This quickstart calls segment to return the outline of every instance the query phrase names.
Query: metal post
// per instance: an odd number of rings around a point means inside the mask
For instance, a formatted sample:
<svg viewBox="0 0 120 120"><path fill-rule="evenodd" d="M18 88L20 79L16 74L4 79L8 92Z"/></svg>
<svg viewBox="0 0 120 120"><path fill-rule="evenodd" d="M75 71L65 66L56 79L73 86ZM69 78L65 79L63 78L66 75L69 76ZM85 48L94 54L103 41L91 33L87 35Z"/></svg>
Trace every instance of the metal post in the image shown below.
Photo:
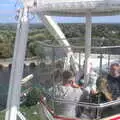
<svg viewBox="0 0 120 120"><path fill-rule="evenodd" d="M7 102L7 109L6 113L5 120L17 120L17 113L19 108L20 98L20 82L22 78L24 63L26 47L28 34L28 10L29 9L25 8L21 11L20 12L19 20L18 22L16 38L15 43L14 54L13 58L12 67L10 78L9 85L9 90Z"/></svg>
<svg viewBox="0 0 120 120"><path fill-rule="evenodd" d="M100 77L102 74L102 60L104 57L102 53L101 53L99 57L100 59L100 61L99 72Z"/></svg>
<svg viewBox="0 0 120 120"><path fill-rule="evenodd" d="M81 52L79 52L79 72L81 69Z"/></svg>
<svg viewBox="0 0 120 120"><path fill-rule="evenodd" d="M55 78L55 70L54 72L55 68L55 49L56 48L52 47L52 62L53 76L52 80L53 90L53 97L55 100L55 88L54 90L55 86L55 81L56 83ZM55 103L56 102L52 101L52 108L55 112Z"/></svg>
<svg viewBox="0 0 120 120"><path fill-rule="evenodd" d="M111 54L108 54L108 73L109 71L110 64Z"/></svg>
<svg viewBox="0 0 120 120"><path fill-rule="evenodd" d="M90 11L89 13L88 11L86 15L86 19L85 34L85 64L84 75L85 85L86 87L89 80L89 62L91 51L91 38L92 24L91 26L92 22L92 19Z"/></svg>

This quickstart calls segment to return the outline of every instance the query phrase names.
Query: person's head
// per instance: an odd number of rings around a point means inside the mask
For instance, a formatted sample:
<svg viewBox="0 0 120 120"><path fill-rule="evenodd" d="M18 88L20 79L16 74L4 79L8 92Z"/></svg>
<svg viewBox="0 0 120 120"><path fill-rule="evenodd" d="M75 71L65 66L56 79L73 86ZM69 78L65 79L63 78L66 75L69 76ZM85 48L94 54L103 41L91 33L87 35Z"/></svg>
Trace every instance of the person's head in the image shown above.
<svg viewBox="0 0 120 120"><path fill-rule="evenodd" d="M111 65L110 68L110 72L111 76L115 77L119 77L120 75L120 65L117 63L115 63Z"/></svg>
<svg viewBox="0 0 120 120"><path fill-rule="evenodd" d="M62 60L58 60L56 63L56 68L58 68L63 69L64 67L64 62Z"/></svg>
<svg viewBox="0 0 120 120"><path fill-rule="evenodd" d="M35 68L36 66L34 62L33 62L31 63L30 63L29 67L31 68Z"/></svg>
<svg viewBox="0 0 120 120"><path fill-rule="evenodd" d="M63 84L66 84L72 82L73 77L73 73L71 71L67 71L67 70L63 72Z"/></svg>

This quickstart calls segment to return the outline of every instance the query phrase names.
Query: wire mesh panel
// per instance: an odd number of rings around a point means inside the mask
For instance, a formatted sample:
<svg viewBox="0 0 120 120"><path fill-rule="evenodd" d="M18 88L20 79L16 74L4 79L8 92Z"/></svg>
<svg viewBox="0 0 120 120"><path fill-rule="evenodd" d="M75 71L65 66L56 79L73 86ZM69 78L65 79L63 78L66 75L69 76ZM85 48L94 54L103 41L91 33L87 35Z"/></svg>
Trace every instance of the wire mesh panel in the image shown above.
<svg viewBox="0 0 120 120"><path fill-rule="evenodd" d="M37 54L34 58L30 58L25 60L24 71L23 78L30 74L33 74L34 78L21 86L21 94L20 98L21 102L20 111L26 118L31 120L36 118L45 120L46 107L48 111L49 109L50 114L56 116L61 116L73 118L77 118L92 119L97 118L99 119L110 115L119 113L119 100L114 99L110 101L107 100L105 94L103 93L107 91L101 91L102 87L106 87L106 83L101 87L98 85L103 84L96 81L99 80L99 77L106 76L109 72L111 63L120 63L120 46L109 46L101 47L103 46L92 47L90 59L89 64L89 80L88 84L86 88L84 88L84 70L85 52L84 47L79 47L71 45L72 46L66 46L71 48L73 52L74 58L74 62L71 58L70 54L68 60L68 54L64 51L66 47L62 46L46 44L42 42L39 42L39 46L42 49L37 49ZM8 88L9 76L10 76L11 64L6 67L1 67L0 74L1 79L0 88L0 107L2 111L0 113L1 120L4 119L4 112L6 104ZM72 78L69 80L72 81L72 87L63 84L64 75L62 74L66 71L70 71L70 75L72 72ZM45 108L41 110L41 104L39 104L40 98L44 96L44 102ZM73 65L77 65L79 69L77 73L74 69ZM111 110L106 113L109 109ZM65 76L68 74L67 72Z"/></svg>
<svg viewBox="0 0 120 120"><path fill-rule="evenodd" d="M104 108L104 104L101 108L100 103L101 105L108 102L105 97L104 94L102 94L97 91L98 89L96 85L99 77L106 75L109 73L109 68L111 64L115 62L119 63L119 52L112 53L115 51L116 47L93 47L90 59L90 71L89 82L87 88L83 88L82 86L76 89L80 89L81 95L82 96L80 100L81 101L72 101L70 98L66 99L62 95L62 98L58 97L59 91L61 95L65 92L64 90L61 94L61 89L65 90L59 86L63 84L63 72L66 70L71 71L73 72L73 76L75 76L73 79L75 79L76 74L73 69L71 65L71 60L70 63L66 63L66 60L67 56L64 52L64 51L63 47L57 46L52 46L47 44L43 46L42 46L46 51L44 53L48 61L46 62L47 68L49 68L48 65L51 65L51 68L44 71L48 70L47 75L49 72L49 82L45 83L44 82L44 87L46 87L47 88L45 93L43 94L45 95L47 100L46 101L47 105L53 110L54 110L54 114L63 116L66 110L69 114L68 116L66 114L66 117L72 117L70 116L74 113L74 109L78 109L78 113L77 111L74 116L93 119L94 118L99 118L104 117L109 115L114 111L113 106L110 113L105 114L104 111L112 107L109 107ZM84 72L84 65L85 57L84 48L82 47L77 47L71 46L72 49L74 53L76 63L79 67L80 71L78 72ZM67 69L63 66L67 65L65 64L70 65L69 69ZM75 98L75 92L74 95L69 95L74 97L72 98ZM118 108L116 112L116 113L119 112ZM74 81L77 83L78 85L78 81ZM116 48L119 49L119 48L120 47ZM47 62L49 61L51 61L51 62ZM42 73L42 72L43 71L39 72ZM70 114L71 111L72 114ZM119 100L118 103L119 105Z"/></svg>

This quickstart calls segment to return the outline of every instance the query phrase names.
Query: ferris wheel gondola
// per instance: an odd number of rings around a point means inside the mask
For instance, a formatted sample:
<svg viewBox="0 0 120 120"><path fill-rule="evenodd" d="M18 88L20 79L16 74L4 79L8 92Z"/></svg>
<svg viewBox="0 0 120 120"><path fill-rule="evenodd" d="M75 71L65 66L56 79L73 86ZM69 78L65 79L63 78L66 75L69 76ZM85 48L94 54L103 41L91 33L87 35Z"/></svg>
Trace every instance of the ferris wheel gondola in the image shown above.
<svg viewBox="0 0 120 120"><path fill-rule="evenodd" d="M92 16L101 16L116 15L120 14L120 1L118 0L65 0L59 0L61 1L55 0L21 0L23 4L23 8L20 12L18 23L14 53L13 61L12 66L12 70L10 80L9 92L8 96L7 109L6 116L6 120L16 120L19 107L20 87L20 81L22 77L25 54L27 40L28 34L28 23L29 21L28 16L28 12L29 12L36 15L41 19L43 23L48 29L53 36L57 39L59 44L62 46L64 46L64 50L67 55L66 63L66 67L67 67L71 64L68 63L71 63L72 68L74 71L74 73L78 72L79 68L78 65L75 64L75 60L74 53L67 39L62 31L55 21L53 20L51 16L83 16L86 18L85 35L85 52L84 81L85 79L84 87L87 87L89 80L89 76L90 72L88 68L89 67L89 63L91 51L91 42L92 22ZM113 101L109 103L95 105L97 104L91 104L85 103L84 106L86 106L98 108L104 107L116 104L119 104L119 100L117 101ZM41 101L45 111L46 117L48 112L47 111L45 104ZM64 120L66 119L62 117L58 117L57 115L57 118L52 118L53 120L56 119ZM50 119L49 115L47 119ZM69 120L69 118L65 118L68 120ZM70 103L73 104L75 103Z"/></svg>

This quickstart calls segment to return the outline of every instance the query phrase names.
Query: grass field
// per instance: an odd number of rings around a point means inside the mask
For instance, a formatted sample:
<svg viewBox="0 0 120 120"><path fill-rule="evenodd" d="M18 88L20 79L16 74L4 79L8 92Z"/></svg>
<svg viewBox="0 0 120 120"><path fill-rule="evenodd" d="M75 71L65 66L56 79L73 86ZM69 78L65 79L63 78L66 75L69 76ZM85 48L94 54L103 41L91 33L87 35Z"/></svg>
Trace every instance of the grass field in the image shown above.
<svg viewBox="0 0 120 120"><path fill-rule="evenodd" d="M5 112L1 111L0 112L0 120L6 120L4 119L5 117Z"/></svg>
<svg viewBox="0 0 120 120"><path fill-rule="evenodd" d="M38 105L35 105L30 107L22 106L20 109L20 110L26 118L26 120L44 120L41 116L39 110L40 110ZM5 120L5 111L0 111L0 120Z"/></svg>

